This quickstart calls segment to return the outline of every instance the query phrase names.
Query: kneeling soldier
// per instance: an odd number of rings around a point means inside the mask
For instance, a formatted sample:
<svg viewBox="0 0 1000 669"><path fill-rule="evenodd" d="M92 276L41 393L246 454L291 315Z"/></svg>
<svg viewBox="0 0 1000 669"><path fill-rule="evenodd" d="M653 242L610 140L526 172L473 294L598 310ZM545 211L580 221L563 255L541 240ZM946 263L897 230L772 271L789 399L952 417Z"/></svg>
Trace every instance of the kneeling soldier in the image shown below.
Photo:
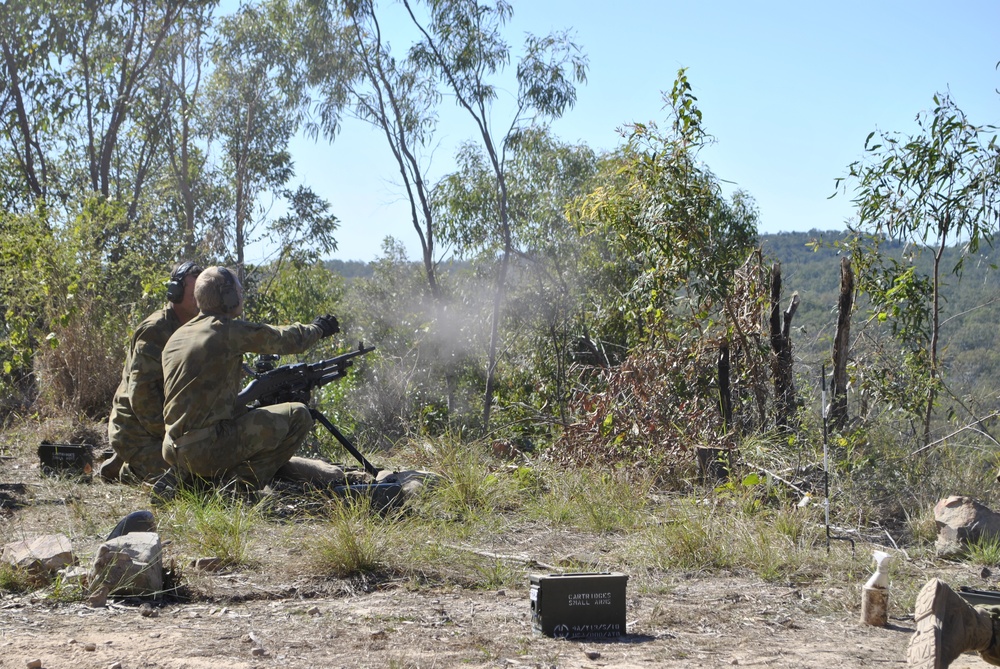
<svg viewBox="0 0 1000 669"><path fill-rule="evenodd" d="M243 310L243 289L234 273L223 267L210 267L201 273L194 288L200 313L172 335L163 350L165 436L162 445L162 455L181 479L197 478L227 482L235 481L252 488L264 487L284 467L289 478L312 480L323 483L338 483L342 481L323 481L332 468L329 464L292 457L314 424L308 407L301 403L291 402L248 410L236 403L243 376L243 353L288 354L304 352L322 338L331 336L340 330L336 317L318 316L312 324L297 323L282 327L251 323L238 319Z"/></svg>

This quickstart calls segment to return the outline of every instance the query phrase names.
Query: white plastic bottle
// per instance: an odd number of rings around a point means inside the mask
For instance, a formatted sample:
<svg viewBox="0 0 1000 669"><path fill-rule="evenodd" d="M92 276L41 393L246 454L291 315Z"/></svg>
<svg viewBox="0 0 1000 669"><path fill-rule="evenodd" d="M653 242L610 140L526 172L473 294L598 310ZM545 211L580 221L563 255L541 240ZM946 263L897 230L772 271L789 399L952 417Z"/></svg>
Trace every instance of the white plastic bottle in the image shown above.
<svg viewBox="0 0 1000 669"><path fill-rule="evenodd" d="M888 562L890 555L882 551L874 551L873 555L876 566L875 572L862 588L861 621L865 624L877 626L885 626L888 621L889 582L887 572Z"/></svg>

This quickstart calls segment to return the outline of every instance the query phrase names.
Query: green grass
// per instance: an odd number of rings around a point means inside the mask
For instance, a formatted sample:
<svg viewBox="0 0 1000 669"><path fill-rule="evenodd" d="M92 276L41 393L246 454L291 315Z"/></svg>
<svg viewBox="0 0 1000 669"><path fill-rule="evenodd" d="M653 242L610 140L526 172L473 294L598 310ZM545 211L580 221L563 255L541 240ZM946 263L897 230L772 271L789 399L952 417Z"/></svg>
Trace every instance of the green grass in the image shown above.
<svg viewBox="0 0 1000 669"><path fill-rule="evenodd" d="M39 584L39 578L27 570L16 567L6 562L0 562L0 591L18 594L28 592L34 589Z"/></svg>
<svg viewBox="0 0 1000 669"><path fill-rule="evenodd" d="M254 530L263 521L264 511L261 506L229 491L216 489L206 491L180 487L175 498L164 508L166 515L159 523L160 530L192 552L194 557L217 557L224 566L250 565Z"/></svg>
<svg viewBox="0 0 1000 669"><path fill-rule="evenodd" d="M983 536L968 544L968 560L974 564L992 567L1000 565L1000 537L989 537Z"/></svg>
<svg viewBox="0 0 1000 669"><path fill-rule="evenodd" d="M318 573L339 578L364 577L382 577L397 569L393 557L399 554L396 548L405 530L405 522L394 514L384 516L376 512L365 498L332 500L325 529L316 535L309 548L311 565Z"/></svg>
<svg viewBox="0 0 1000 669"><path fill-rule="evenodd" d="M642 527L649 519L648 509L652 487L649 481L631 479L619 472L597 472L580 469L562 471L549 470L543 475L547 484L544 490L538 490L528 505L527 513L532 517L553 523L596 533L624 532Z"/></svg>

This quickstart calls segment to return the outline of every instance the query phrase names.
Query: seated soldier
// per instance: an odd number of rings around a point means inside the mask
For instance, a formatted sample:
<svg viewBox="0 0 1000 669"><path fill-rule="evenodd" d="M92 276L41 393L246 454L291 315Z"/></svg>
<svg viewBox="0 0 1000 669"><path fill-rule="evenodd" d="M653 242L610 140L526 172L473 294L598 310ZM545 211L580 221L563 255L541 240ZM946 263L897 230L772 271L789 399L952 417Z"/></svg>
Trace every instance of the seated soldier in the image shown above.
<svg viewBox="0 0 1000 669"><path fill-rule="evenodd" d="M211 267L201 272L194 289L200 313L174 333L163 350L165 436L162 445L162 458L172 466L174 475L182 480L203 479L227 483L233 481L252 489L264 487L277 473L284 478L328 484L342 483L345 477L338 466L292 456L314 425L308 407L295 401L252 409L237 405L236 398L241 389L243 353L288 354L304 352L322 338L331 336L340 330L335 316L320 316L311 324L297 323L283 327L251 323L238 319L243 310L243 288L233 272L223 267Z"/></svg>
<svg viewBox="0 0 1000 669"><path fill-rule="evenodd" d="M190 260L174 264L167 287L168 306L146 317L133 333L127 353L121 381L114 397L108 427L109 443L115 454L100 465L99 472L105 480L150 480L164 473L168 466L162 459L162 445L164 434L163 411L163 382L161 355L164 345L175 330L199 313L194 296L194 283L203 269Z"/></svg>
<svg viewBox="0 0 1000 669"><path fill-rule="evenodd" d="M964 652L977 651L982 659L991 665L1000 667L1000 607L994 606L973 607L938 578L934 578L924 585L916 599L914 617L917 629L908 646L907 657L908 666L924 669L945 669Z"/></svg>

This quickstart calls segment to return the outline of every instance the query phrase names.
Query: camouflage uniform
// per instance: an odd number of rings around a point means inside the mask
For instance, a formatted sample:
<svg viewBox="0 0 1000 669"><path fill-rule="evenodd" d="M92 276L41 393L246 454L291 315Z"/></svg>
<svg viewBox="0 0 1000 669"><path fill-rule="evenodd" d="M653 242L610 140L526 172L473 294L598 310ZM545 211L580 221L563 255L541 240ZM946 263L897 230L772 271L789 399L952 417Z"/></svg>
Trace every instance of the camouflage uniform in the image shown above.
<svg viewBox="0 0 1000 669"><path fill-rule="evenodd" d="M164 402L161 353L168 339L180 326L180 321L172 308L168 307L150 315L137 327L130 341L120 384L115 394L108 426L109 442L118 457L124 462L128 472L141 479L150 479L162 473L168 466L162 459L162 445L164 434L163 406Z"/></svg>
<svg viewBox="0 0 1000 669"><path fill-rule="evenodd" d="M236 397L241 388L243 353L291 354L305 351L320 339L323 330L315 325L295 324L283 327L252 323L202 313L178 329L164 348L162 359L164 379L164 417L166 431L162 447L163 458L174 467L182 478L192 475L208 479L237 479L253 485L262 485L270 480L278 469L288 462L314 424L307 406L300 403L285 403L246 411L236 405Z"/></svg>

